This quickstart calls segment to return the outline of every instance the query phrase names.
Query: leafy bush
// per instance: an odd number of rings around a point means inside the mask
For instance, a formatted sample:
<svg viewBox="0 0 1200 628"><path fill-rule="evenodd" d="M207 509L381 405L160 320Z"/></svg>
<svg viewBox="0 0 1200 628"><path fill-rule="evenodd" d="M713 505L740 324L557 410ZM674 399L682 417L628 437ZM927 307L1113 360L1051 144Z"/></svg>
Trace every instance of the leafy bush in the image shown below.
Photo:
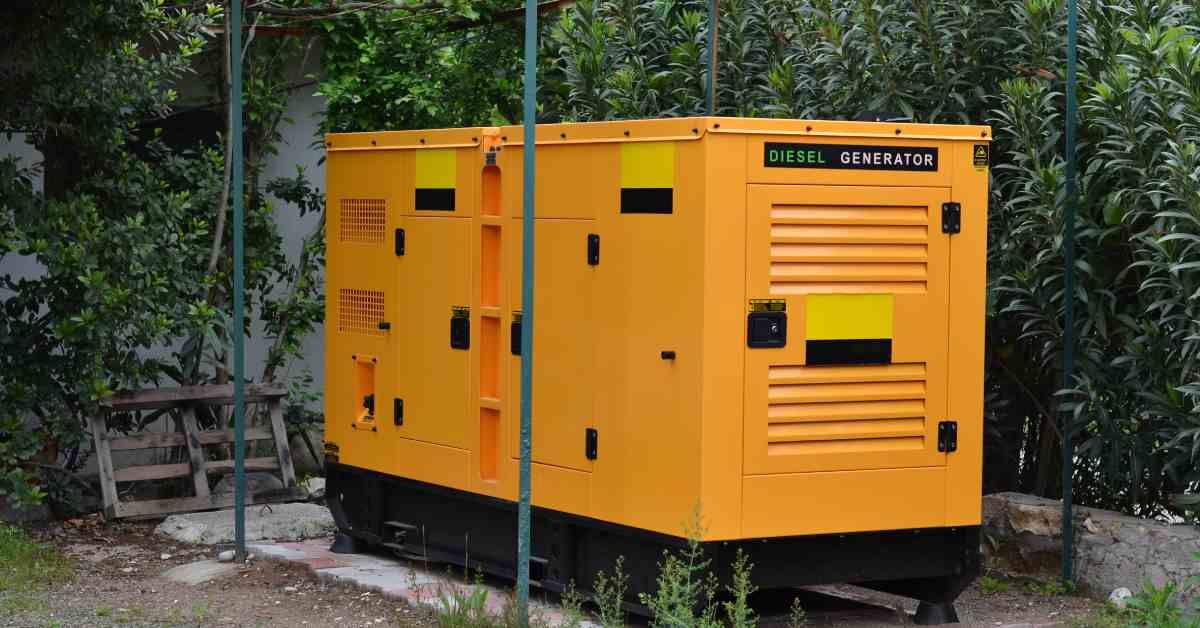
<svg viewBox="0 0 1200 628"><path fill-rule="evenodd" d="M890 3L879 0L807 0L790 4L763 0L730 0L721 4L717 114L773 117L844 118L867 114L908 117L918 121L988 123L994 128L989 260L986 489L1060 495L1060 423L1064 418L1077 437L1076 496L1080 502L1149 516L1180 512L1169 496L1194 491L1200 481L1200 316L1196 303L1200 288L1200 15L1187 5L1167 0L1081 1L1079 87L1080 113L1077 312L1078 366L1074 382L1064 392L1061 365L1064 313L1062 245L1064 186L1062 75L1065 62L1065 3L1060 0L989 0L964 4L942 0ZM703 114L707 32L704 0L582 0L562 14L545 38L541 96L545 119L588 120Z"/></svg>
<svg viewBox="0 0 1200 628"><path fill-rule="evenodd" d="M288 261L272 215L276 206L267 194L300 203L303 212L323 212L324 204L304 181L261 182L264 158L272 154L289 86L280 78L299 43L275 38L246 45L246 190L228 191L226 159L206 141L188 145L168 145L158 127L178 106L177 83L198 80L194 68L218 62L222 47L211 45L209 29L222 19L220 6L158 0L49 0L0 8L0 41L19 63L0 66L0 79L13 87L0 93L0 129L18 130L45 158L38 172L12 155L0 155L0 264L17 257L31 261L40 271L26 277L0 274L0 430L0 491L18 504L43 498L37 477L41 465L60 465L73 472L86 461L86 422L100 411L100 401L112 391L164 384L226 383L230 340L235 333L250 333L257 317L273 342L262 377L282 380L304 337L324 315L318 273L324 250L319 231L308 238L298 264ZM228 195L245 194L246 287L249 318L244 329L230 329L231 277ZM160 413L113 415L109 426L122 431L137 429L164 416ZM226 419L215 415L200 417L207 428Z"/></svg>

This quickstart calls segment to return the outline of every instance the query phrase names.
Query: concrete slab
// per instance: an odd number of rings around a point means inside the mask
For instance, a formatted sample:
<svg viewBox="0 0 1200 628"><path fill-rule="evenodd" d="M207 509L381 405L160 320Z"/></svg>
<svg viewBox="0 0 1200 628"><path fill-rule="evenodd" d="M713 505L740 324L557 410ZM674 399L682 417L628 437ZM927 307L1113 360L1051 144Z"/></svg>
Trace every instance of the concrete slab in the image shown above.
<svg viewBox="0 0 1200 628"><path fill-rule="evenodd" d="M327 536L336 529L328 508L316 504L300 503L248 506L245 511L247 541L272 540L292 540ZM217 511L172 515L168 517L156 528L155 532L180 542L210 545L234 542L234 520L232 509Z"/></svg>
<svg viewBox="0 0 1200 628"><path fill-rule="evenodd" d="M238 565L234 563L222 563L211 559L177 566L166 571L161 575L166 579L190 585L197 585L237 572Z"/></svg>
<svg viewBox="0 0 1200 628"><path fill-rule="evenodd" d="M438 610L453 602L455 591L468 596L481 589L486 590L488 611L499 616L503 611L511 592L486 584L468 584L455 579L445 572L438 573L439 565L428 566L371 554L335 554L328 551L333 539L325 538L295 542L273 543L249 543L246 549L263 559L288 561L303 565L321 578L378 592L383 596L404 601L413 606ZM569 622L560 607L541 601L532 601L530 612L550 626L563 626ZM595 623L584 621L582 628L600 628Z"/></svg>

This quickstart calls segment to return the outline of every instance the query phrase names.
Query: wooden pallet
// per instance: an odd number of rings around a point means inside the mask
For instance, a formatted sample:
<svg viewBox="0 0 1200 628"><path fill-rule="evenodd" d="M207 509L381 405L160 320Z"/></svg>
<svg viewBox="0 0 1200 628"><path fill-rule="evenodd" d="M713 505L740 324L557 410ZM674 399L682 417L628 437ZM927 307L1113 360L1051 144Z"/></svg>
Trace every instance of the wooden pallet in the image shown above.
<svg viewBox="0 0 1200 628"><path fill-rule="evenodd" d="M232 472L234 460L207 460L203 445L231 443L235 440L234 430L200 431L197 426L196 406L227 406L233 404L233 385L226 385L147 389L114 395L103 403L105 411L92 419L91 426L98 463L105 513L108 518L116 518L217 509L233 506L234 494L212 495L207 474ZM245 404L265 404L270 418L270 427L246 427L245 441L274 440L276 456L245 459L245 471L277 471L285 488L257 494L246 493L246 504L286 501L305 498L305 491L297 485L280 403L287 391L279 384L246 385ZM107 418L112 412L176 409L181 413L183 433L147 432L123 436L110 436L107 431ZM122 501L118 500L117 483L122 482L157 480L191 476L195 495L168 499ZM112 451L166 448L187 446L189 461L185 463L140 465L114 469Z"/></svg>

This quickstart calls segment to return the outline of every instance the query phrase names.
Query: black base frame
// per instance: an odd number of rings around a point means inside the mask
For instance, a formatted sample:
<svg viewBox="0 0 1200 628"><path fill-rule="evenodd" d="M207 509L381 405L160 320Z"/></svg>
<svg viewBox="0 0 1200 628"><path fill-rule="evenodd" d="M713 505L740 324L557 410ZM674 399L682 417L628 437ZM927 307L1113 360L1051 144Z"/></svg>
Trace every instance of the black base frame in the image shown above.
<svg viewBox="0 0 1200 628"><path fill-rule="evenodd" d="M909 597L934 606L949 606L977 575L980 567L980 531L974 526L705 542L701 544L718 580L727 584L738 549L746 553L753 565L752 580L759 589L780 589L819 584L848 583ZM385 548L404 558L456 565L505 579L515 578L517 521L515 503L336 463L327 462L327 503L341 532L354 541L355 547ZM533 511L531 579L536 585L559 593L572 581L578 590L590 593L597 572L612 573L616 557L624 557L624 572L629 575L628 608L638 612L637 593L652 593L663 551L684 548L686 539L535 507Z"/></svg>

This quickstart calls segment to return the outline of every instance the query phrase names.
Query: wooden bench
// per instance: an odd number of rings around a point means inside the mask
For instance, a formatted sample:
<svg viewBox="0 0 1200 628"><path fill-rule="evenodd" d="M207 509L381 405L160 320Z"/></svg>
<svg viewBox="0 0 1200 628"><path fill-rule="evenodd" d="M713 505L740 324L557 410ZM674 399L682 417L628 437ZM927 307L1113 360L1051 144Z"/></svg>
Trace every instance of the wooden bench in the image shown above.
<svg viewBox="0 0 1200 628"><path fill-rule="evenodd" d="M211 495L208 479L208 473L233 473L234 460L207 460L203 446L235 442L235 431L230 429L202 431L197 426L196 406L228 406L233 404L233 385L224 385L145 389L113 395L102 404L105 411L92 419L91 426L98 463L102 497L107 518L116 518L217 509L234 505L234 493ZM280 474L284 489L255 494L247 492L246 504L274 502L302 499L307 495L297 484L280 403L287 391L279 384L257 384L245 386L245 401L248 411L252 404L266 404L270 427L246 427L245 441L274 440L274 456L245 459L245 471L274 471ZM146 432L123 436L109 436L106 419L113 412L174 409L180 413L182 432ZM192 478L194 496L120 502L116 485L120 482L159 480L188 476ZM184 463L139 465L114 469L112 452L177 447L186 446L189 461Z"/></svg>

